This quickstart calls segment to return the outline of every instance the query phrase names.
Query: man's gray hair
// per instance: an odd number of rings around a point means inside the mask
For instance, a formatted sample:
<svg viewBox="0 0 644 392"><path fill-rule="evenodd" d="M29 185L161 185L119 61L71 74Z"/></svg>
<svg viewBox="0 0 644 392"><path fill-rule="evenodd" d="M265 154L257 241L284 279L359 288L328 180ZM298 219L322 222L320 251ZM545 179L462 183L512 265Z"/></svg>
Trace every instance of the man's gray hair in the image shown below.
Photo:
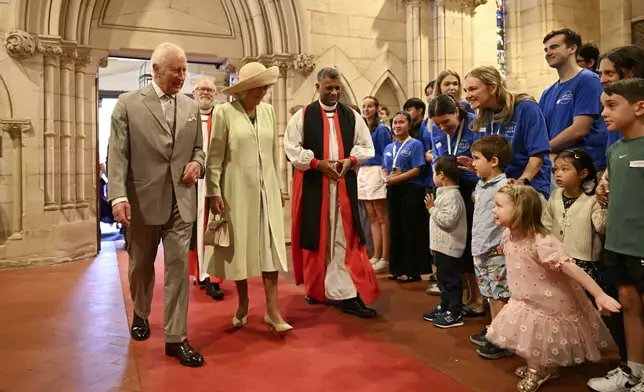
<svg viewBox="0 0 644 392"><path fill-rule="evenodd" d="M165 42L158 45L155 49L151 57L151 61L152 65L156 64L161 67L165 65L166 57L170 54L176 54L183 57L187 57L183 49L176 45L168 42Z"/></svg>
<svg viewBox="0 0 644 392"><path fill-rule="evenodd" d="M341 75L339 70L335 67L324 67L318 72L317 77L317 82L319 83L322 79L327 78L334 80L339 80Z"/></svg>

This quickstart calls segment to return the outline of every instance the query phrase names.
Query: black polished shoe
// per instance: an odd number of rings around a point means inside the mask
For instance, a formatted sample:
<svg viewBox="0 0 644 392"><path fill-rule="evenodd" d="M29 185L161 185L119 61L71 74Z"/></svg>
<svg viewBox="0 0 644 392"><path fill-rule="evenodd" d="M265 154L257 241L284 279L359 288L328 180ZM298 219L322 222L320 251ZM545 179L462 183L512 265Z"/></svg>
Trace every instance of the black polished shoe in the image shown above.
<svg viewBox="0 0 644 392"><path fill-rule="evenodd" d="M359 297L353 298L342 301L341 309L342 313L354 315L361 318L372 318L377 315L376 311L367 307Z"/></svg>
<svg viewBox="0 0 644 392"><path fill-rule="evenodd" d="M185 366L192 367L199 367L204 364L204 360L202 356L185 340L180 343L165 343L165 352L166 356L176 358L178 359L180 364Z"/></svg>
<svg viewBox="0 0 644 392"><path fill-rule="evenodd" d="M219 283L216 283L208 282L206 290L206 294L211 297L214 300L220 301L224 299L224 293L220 288L220 287Z"/></svg>
<svg viewBox="0 0 644 392"><path fill-rule="evenodd" d="M193 278L193 284L194 286L198 286L201 289L207 288L207 286L210 282L209 278L202 280L201 281L196 278Z"/></svg>
<svg viewBox="0 0 644 392"><path fill-rule="evenodd" d="M318 300L308 296L305 296L305 301L310 304L312 305L316 305L323 304L325 303Z"/></svg>
<svg viewBox="0 0 644 392"><path fill-rule="evenodd" d="M143 341L148 339L150 335L150 328L148 320L140 317L135 313L133 315L133 320L132 325L130 330L132 338L137 341Z"/></svg>

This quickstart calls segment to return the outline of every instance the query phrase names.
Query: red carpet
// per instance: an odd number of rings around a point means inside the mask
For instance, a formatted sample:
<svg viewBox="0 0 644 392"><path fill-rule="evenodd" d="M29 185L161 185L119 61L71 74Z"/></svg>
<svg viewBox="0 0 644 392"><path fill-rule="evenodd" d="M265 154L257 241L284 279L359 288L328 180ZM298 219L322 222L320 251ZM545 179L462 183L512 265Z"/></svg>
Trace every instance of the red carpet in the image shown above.
<svg viewBox="0 0 644 392"><path fill-rule="evenodd" d="M417 391L466 392L467 388L392 345L371 335L352 321L352 316L344 315L334 308L307 305L300 289L284 281L280 286L280 308L283 316L295 328L282 339L271 333L263 323L265 304L261 280L255 278L249 282L251 304L248 324L243 329L234 330L231 323L237 304L233 282L226 282L222 285L227 297L221 302L213 301L202 291L191 285L189 320L189 338L191 343L205 357L206 363L202 368L193 369L180 366L176 360L165 357L163 349L163 275L162 252L160 248L156 266L156 282L151 318L151 337L147 342L133 342L142 392L156 392L182 390L191 391L270 392L363 391L374 392ZM131 321L132 307L127 279L127 253L119 252L118 258L129 321Z"/></svg>

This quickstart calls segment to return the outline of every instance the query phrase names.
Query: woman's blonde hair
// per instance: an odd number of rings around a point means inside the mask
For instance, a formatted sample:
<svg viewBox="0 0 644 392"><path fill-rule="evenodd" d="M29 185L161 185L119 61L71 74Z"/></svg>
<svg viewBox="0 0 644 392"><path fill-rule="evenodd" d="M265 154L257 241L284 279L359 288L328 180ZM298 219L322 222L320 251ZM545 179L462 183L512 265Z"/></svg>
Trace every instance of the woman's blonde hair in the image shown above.
<svg viewBox="0 0 644 392"><path fill-rule="evenodd" d="M457 101L461 100L462 94L462 82L460 76L457 72L450 70L445 70L440 72L436 80L435 85L433 96L436 97L442 94L446 94L442 90L441 85L444 79L449 76L454 76L457 80L459 86L458 87L456 96L454 97Z"/></svg>
<svg viewBox="0 0 644 392"><path fill-rule="evenodd" d="M530 237L534 237L538 234L545 235L551 232L542 224L543 203L537 191L532 187L525 185L518 185L507 185L501 188L498 192L507 195L514 205L514 209L510 224L510 230L524 233Z"/></svg>
<svg viewBox="0 0 644 392"><path fill-rule="evenodd" d="M472 123L471 127L473 131L478 131L485 126L485 124L493 120L494 121L502 124L510 122L513 116L516 103L524 101L531 101L536 102L534 98L528 94L513 94L507 89L502 76L498 70L493 66L480 66L468 73L465 78L469 77L473 77L480 80L485 86L496 86L494 94L498 104L502 106L501 113L495 114L492 109L484 108L478 109L478 114L476 118Z"/></svg>

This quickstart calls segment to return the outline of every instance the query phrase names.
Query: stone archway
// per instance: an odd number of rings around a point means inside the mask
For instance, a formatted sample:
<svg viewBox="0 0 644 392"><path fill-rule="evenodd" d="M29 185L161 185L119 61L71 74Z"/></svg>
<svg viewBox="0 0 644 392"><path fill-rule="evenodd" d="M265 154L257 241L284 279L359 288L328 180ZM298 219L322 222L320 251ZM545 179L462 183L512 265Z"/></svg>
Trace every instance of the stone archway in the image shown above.
<svg viewBox="0 0 644 392"><path fill-rule="evenodd" d="M244 57L275 53L302 53L308 45L301 21L303 17L298 0L286 0L278 2L267 0L221 0L228 13L233 16L242 36ZM14 19L15 29L25 31L35 35L57 37L72 44L83 46L89 45L92 32L93 20L110 0L19 0L14 3Z"/></svg>
<svg viewBox="0 0 644 392"><path fill-rule="evenodd" d="M0 269L3 265L50 264L95 256L97 250L96 223L96 148L95 143L97 94L95 80L98 67L106 66L107 55L113 50L135 50L148 55L157 43L176 40L177 35L171 31L157 31L149 23L138 31L145 30L156 36L144 44L133 39L135 24L115 26L119 20L105 23L104 11L121 7L154 4L157 0L130 2L119 0L17 0L12 3L12 30L5 35L4 45L6 52L14 61L0 61L0 72L13 76L5 80L12 102L21 102L12 115L21 118L2 122L2 126L17 135L33 126L36 143L24 143L24 159L15 163L26 170L26 178L14 195L16 210L12 231L17 240L0 246ZM266 65L277 65L282 71L271 100L277 114L278 130L283 130L286 122L286 104L289 99L286 81L290 71L306 75L315 67L312 56L304 53L307 47L303 13L298 0L218 0L226 13L238 55L230 58L229 69L233 70L247 61L260 61ZM208 46L199 50L188 37L200 36L199 30L186 33L182 43L188 43L187 55L202 58L221 55L221 47ZM114 41L103 39L111 30L120 32L125 39ZM179 8L185 1L169 0Z"/></svg>
<svg viewBox="0 0 644 392"><path fill-rule="evenodd" d="M392 114L402 109L402 107L406 99L400 83L388 69L378 80L374 86L371 95L377 98L382 106L388 107Z"/></svg>

